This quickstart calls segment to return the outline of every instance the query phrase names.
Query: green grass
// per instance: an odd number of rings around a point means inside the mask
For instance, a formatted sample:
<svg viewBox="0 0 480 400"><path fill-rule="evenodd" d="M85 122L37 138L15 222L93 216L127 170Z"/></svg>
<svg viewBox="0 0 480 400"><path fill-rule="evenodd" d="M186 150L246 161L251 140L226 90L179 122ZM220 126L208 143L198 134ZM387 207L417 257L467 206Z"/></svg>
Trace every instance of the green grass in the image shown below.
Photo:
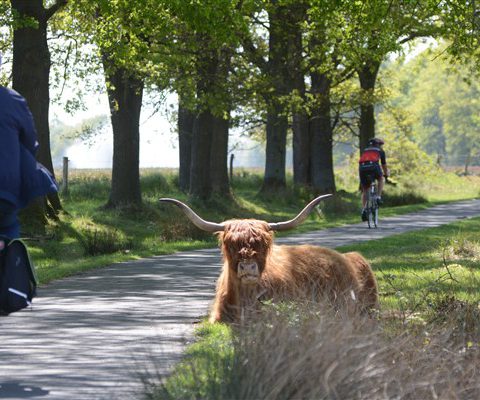
<svg viewBox="0 0 480 400"><path fill-rule="evenodd" d="M202 323L196 330L196 335L200 340L188 347L184 355L183 361L177 367L177 379L168 382L163 386L159 386L158 382L152 381L149 389L151 396L158 396L162 398L169 398L173 400L180 398L190 398L191 393L196 389L198 382L191 379L194 376L201 381L209 383L202 388L198 394L198 398L207 398L210 393L216 390L215 388L221 385L222 381L223 371L229 368L234 352L232 345L232 331L225 324L216 324ZM217 374L210 380L212 372ZM175 397L171 397L171 393L175 393Z"/></svg>
<svg viewBox="0 0 480 400"><path fill-rule="evenodd" d="M62 196L64 211L59 220L48 227L46 236L38 237L29 233L28 221L24 221L23 228L34 263L37 267L40 283L45 284L53 280L120 261L186 250L217 246L214 236L199 230L175 207L169 204L158 204L159 197L173 197L189 202L186 195L177 189L178 176L174 170L148 170L142 170L141 181L143 204L142 210L106 210L102 207L109 197L110 172L105 170L73 170L70 175L68 196ZM234 201L226 203L218 198L208 204L190 203L191 207L206 219L217 221L233 218L257 218L274 222L291 218L298 213L313 196L307 192L289 189L283 193L269 198L258 197L258 190L262 182L261 174L248 170L238 170L233 180ZM340 183L338 195L321 204L321 214L314 213L297 229L281 235L303 232L351 223L359 222L360 195L354 188L349 191L343 190ZM471 198L479 195L478 190L472 190L475 182L480 182L480 177L460 178L449 174L445 176L446 187L437 183L428 186L430 191L425 202L382 208L382 216L405 213L425 208L439 202ZM387 186L386 195L398 202L409 203L410 199L401 194L413 189L402 184L395 188ZM455 194L446 199L444 193L452 193L452 187L456 188Z"/></svg>
<svg viewBox="0 0 480 400"><path fill-rule="evenodd" d="M479 287L480 283L480 218L474 218L435 228L426 229L414 232L391 236L387 238L367 242L352 246L341 247L341 251L357 250L361 252L372 264L379 284L382 308L409 311L428 311L431 305L446 297L452 297L465 301L480 301Z"/></svg>

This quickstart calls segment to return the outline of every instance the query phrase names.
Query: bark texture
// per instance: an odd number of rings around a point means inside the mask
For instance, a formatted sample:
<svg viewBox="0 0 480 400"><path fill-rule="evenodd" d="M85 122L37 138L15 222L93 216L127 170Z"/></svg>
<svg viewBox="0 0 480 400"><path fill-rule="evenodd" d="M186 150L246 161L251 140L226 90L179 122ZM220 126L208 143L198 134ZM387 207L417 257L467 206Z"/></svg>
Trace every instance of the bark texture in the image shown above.
<svg viewBox="0 0 480 400"><path fill-rule="evenodd" d="M107 61L104 62L106 74L109 83L107 87L113 133L113 146L112 179L110 195L106 207L132 207L140 206L142 202L141 197L139 165L139 146L140 138L139 127L143 93L143 82L126 69L114 67Z"/></svg>

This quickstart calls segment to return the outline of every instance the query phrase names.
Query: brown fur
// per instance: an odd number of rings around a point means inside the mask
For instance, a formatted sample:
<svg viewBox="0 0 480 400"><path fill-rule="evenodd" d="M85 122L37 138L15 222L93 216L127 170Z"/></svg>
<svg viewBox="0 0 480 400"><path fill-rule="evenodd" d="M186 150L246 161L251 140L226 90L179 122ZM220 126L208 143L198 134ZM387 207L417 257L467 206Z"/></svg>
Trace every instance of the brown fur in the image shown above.
<svg viewBox="0 0 480 400"><path fill-rule="evenodd" d="M215 300L211 312L210 321L234 322L240 320L243 311L249 308L255 308L259 298L278 300L283 299L300 299L318 301L328 298L336 305L345 305L350 309L363 312L378 306L378 293L376 281L368 262L358 253L351 252L344 255L334 250L322 247L309 245L289 246L273 245L273 233L264 221L246 219L225 221L225 230L218 235L224 259L224 266L218 281ZM237 265L242 259L257 263L259 272L258 282L252 284L243 284L237 275Z"/></svg>

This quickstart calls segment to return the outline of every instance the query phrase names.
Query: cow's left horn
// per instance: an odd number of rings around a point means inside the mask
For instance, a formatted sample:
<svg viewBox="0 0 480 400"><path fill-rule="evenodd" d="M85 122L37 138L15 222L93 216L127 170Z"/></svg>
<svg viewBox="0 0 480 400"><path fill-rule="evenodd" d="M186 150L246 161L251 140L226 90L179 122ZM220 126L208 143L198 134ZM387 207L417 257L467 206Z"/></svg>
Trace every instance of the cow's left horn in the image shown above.
<svg viewBox="0 0 480 400"><path fill-rule="evenodd" d="M206 221L199 216L188 206L182 202L178 200L170 198L162 198L158 201L172 203L179 207L191 221L192 223L200 229L210 232L218 232L224 230L224 225L207 221Z"/></svg>
<svg viewBox="0 0 480 400"><path fill-rule="evenodd" d="M282 222L276 223L269 223L270 229L276 231L282 231L292 229L294 228L304 221L313 210L318 204L322 200L332 196L332 194L323 195L318 197L313 200L294 218L290 220Z"/></svg>

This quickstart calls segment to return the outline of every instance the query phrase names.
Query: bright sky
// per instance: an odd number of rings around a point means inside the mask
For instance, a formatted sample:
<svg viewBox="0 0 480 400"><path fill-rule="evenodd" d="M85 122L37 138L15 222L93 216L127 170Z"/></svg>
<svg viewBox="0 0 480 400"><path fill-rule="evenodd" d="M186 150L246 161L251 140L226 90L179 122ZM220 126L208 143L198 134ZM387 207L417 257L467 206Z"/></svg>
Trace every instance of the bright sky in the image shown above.
<svg viewBox="0 0 480 400"><path fill-rule="evenodd" d="M172 127L167 118L159 113L152 116L152 111L144 108L141 115L140 138L140 167L144 168L151 167L179 167L177 141L171 131ZM110 168L112 163L113 138L110 124L101 131L103 132L94 139L93 145L79 142L67 150L65 156L69 157L72 168ZM85 119L98 115L110 115L106 94L103 95L91 96L87 102L88 110L76 112L73 116L64 112L61 106L51 105L51 116L56 118L69 125L74 125Z"/></svg>
<svg viewBox="0 0 480 400"><path fill-rule="evenodd" d="M160 167L179 168L178 141L175 129L165 115L160 112L153 114L151 108L145 105L142 109L140 128L140 168ZM65 156L69 157L71 168L112 168L113 138L110 124L103 129L101 134L96 137L92 144L78 142L67 150ZM68 125L74 125L85 119L98 115L110 115L107 98L105 94L90 96L86 101L87 111L79 111L72 115L65 113L60 105L51 104L51 119L56 118ZM238 132L231 132L230 144L241 142L241 146L235 150L234 166L264 167L264 150L256 151L251 150L258 145L245 138L240 138ZM177 107L175 95L168 97L166 103ZM261 153L261 157L255 157L255 153Z"/></svg>

